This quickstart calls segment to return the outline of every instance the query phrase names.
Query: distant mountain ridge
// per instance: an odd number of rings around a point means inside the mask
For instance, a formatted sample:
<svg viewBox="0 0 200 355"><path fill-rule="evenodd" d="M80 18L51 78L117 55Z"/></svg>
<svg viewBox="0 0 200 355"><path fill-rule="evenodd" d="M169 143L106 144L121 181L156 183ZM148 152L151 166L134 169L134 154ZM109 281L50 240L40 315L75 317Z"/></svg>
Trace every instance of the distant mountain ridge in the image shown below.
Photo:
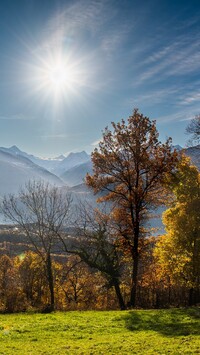
<svg viewBox="0 0 200 355"><path fill-rule="evenodd" d="M17 156L19 156L27 158L33 162L34 163L52 172L55 168L65 157L64 155L57 158L52 158L45 159L32 155L20 150L17 146L13 145L12 147L8 148L0 147L0 150L11 154Z"/></svg>
<svg viewBox="0 0 200 355"><path fill-rule="evenodd" d="M63 155L53 159L45 159L39 158L22 151L15 145L9 148L0 147L0 199L5 195L9 193L18 193L19 189L25 185L30 180L42 180L59 187L65 187L68 189L73 186L78 185L84 182L84 178L87 172L91 172L91 165L92 165L90 157L86 152L71 153L66 157ZM68 170L68 178L63 179L59 177ZM80 196L83 196L82 192Z"/></svg>
<svg viewBox="0 0 200 355"><path fill-rule="evenodd" d="M61 176L62 180L70 187L71 187L84 183L85 177L87 173L92 174L92 163L90 159L89 161L74 167L64 172Z"/></svg>
<svg viewBox="0 0 200 355"><path fill-rule="evenodd" d="M80 200L86 200L95 206L96 196L93 195L93 191L86 186L84 182L86 173L93 174L91 156L85 152L71 153L66 157L62 155L57 158L51 159L44 159L36 157L35 156L21 151L17 146L13 146L9 148L0 147L0 200L5 194L12 193L18 193L19 189L25 185L30 180L42 180L50 183L70 192L72 195L73 203L79 203ZM200 169L200 145L183 149L184 153L191 158L192 162ZM181 146L174 146L178 150L182 150Z"/></svg>
<svg viewBox="0 0 200 355"><path fill-rule="evenodd" d="M18 157L24 157L30 160L34 163L38 165L59 176L69 169L89 161L90 159L90 155L88 155L85 151L74 153L73 152L69 153L67 157L63 156L65 155L60 155L59 157L55 158L40 158L22 151L15 145L11 146L13 147L8 148L0 147L0 151L3 151Z"/></svg>
<svg viewBox="0 0 200 355"><path fill-rule="evenodd" d="M84 151L75 153L71 152L66 158L61 161L59 165L55 168L55 172L58 176L62 176L66 171L75 167L91 161L90 155L89 155Z"/></svg>
<svg viewBox="0 0 200 355"><path fill-rule="evenodd" d="M60 186L66 185L70 188L84 183L84 180L87 173L92 174L92 167L91 156L84 151L74 153L72 152L66 157L62 155L56 158L50 159L43 159L27 153L20 150L17 146L14 145L9 148L0 147L0 197L4 191L4 193L16 191L21 186L29 179L38 178ZM174 147L178 150L183 150L187 156L189 156L194 164L200 169L200 145L183 149L183 148L178 145Z"/></svg>
<svg viewBox="0 0 200 355"><path fill-rule="evenodd" d="M188 148L184 150L186 155L190 157L194 165L196 165L200 171L200 145L199 145L192 147L188 147Z"/></svg>
<svg viewBox="0 0 200 355"><path fill-rule="evenodd" d="M23 186L30 180L42 180L50 183L57 186L63 186L64 182L57 176L53 174L47 170L39 166L34 163L29 159L24 156L18 155L13 154L0 148L0 196L9 193L14 193L18 192L19 188Z"/></svg>

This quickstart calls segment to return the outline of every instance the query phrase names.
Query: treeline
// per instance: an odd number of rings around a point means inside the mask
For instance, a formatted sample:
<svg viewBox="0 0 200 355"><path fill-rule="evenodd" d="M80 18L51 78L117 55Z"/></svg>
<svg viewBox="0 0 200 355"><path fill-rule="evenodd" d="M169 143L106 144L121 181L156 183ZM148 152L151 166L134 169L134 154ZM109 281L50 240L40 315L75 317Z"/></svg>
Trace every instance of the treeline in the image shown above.
<svg viewBox="0 0 200 355"><path fill-rule="evenodd" d="M1 205L1 212L10 220L15 223L31 245L34 252L25 253L23 258L2 256L0 268L0 299L2 311L16 311L31 308L51 311L55 309L85 309L92 308L101 309L145 307L145 308L194 305L200 301L200 175L198 170L183 154L173 149L171 139L162 144L159 140L155 121L151 121L136 109L126 122L112 123L112 130L106 128L98 148L92 153L93 175L86 175L86 184L99 196L97 208L93 208L89 204L80 202L76 209L72 208L72 200L70 195L57 188L38 181L29 182L18 194L5 197ZM160 205L169 206L162 216L166 229L166 234L158 236L148 223ZM66 255L66 262L61 262L54 256L61 254ZM199 116L194 119L193 128L199 125Z"/></svg>
<svg viewBox="0 0 200 355"><path fill-rule="evenodd" d="M91 268L78 257L74 256L68 256L61 261L53 261L52 266L54 282L55 306L55 310L84 310L95 309L99 310L112 309L118 309L119 305L117 296L113 286L105 276L100 272ZM0 255L0 312L17 312L34 310L35 311L49 312L51 310L50 305L51 301L45 268L43 261L35 252L27 251L19 256L11 257L4 255ZM157 238L151 237L148 241L146 249L148 257L144 256L141 261L139 272L136 305L139 308L155 308L187 306L199 302L199 295L196 294L196 302L191 302L191 286L185 278L177 278L176 274L166 272L166 265L159 266L162 259L158 260L158 256L153 251ZM124 274L120 281L120 286L124 302L128 302L130 289L130 275Z"/></svg>

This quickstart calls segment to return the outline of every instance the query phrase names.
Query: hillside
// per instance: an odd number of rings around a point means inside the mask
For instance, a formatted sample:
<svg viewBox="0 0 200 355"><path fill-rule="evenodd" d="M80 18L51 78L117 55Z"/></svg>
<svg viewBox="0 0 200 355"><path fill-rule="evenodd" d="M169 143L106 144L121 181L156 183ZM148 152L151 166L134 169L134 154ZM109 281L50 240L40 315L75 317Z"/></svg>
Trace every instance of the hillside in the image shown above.
<svg viewBox="0 0 200 355"><path fill-rule="evenodd" d="M61 176L61 177L69 187L75 186L83 183L86 175L87 173L92 174L92 163L91 161L87 161L87 162L74 167L64 172Z"/></svg>
<svg viewBox="0 0 200 355"><path fill-rule="evenodd" d="M1 326L0 331L1 353L5 355L26 354L56 354L60 355L65 354L97 354L118 354L122 355L135 354L139 355L154 354L199 354L199 342L200 338L199 333L199 311L197 307L192 309L145 310L123 311L97 311L77 312L58 312L51 314L22 314L0 315L0 322Z"/></svg>

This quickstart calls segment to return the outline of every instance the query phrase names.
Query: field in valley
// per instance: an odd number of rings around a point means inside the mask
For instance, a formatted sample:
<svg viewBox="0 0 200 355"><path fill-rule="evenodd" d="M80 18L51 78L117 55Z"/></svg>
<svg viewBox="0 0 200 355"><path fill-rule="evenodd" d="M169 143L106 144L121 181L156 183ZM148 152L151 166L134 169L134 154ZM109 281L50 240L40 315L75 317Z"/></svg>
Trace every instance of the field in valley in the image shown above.
<svg viewBox="0 0 200 355"><path fill-rule="evenodd" d="M50 314L29 313L11 314L4 314L0 315L0 354L6 355L19 354L21 355L32 354L139 354L143 355L150 354L200 354L200 308L191 308L189 309L149 310L119 311L94 311L57 312Z"/></svg>

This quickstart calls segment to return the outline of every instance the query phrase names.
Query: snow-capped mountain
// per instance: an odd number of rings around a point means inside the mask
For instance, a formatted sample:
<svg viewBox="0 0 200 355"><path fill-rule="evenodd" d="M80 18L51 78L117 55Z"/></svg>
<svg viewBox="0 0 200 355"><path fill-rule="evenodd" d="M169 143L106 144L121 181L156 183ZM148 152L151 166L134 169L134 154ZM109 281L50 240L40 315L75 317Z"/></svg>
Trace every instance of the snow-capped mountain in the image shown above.
<svg viewBox="0 0 200 355"><path fill-rule="evenodd" d="M53 172L59 176L60 176L68 170L74 167L79 165L90 161L90 155L88 155L85 151L81 151L83 152L71 153L66 157L66 158L61 161L53 171Z"/></svg>
<svg viewBox="0 0 200 355"><path fill-rule="evenodd" d="M33 162L34 163L52 172L56 167L65 157L64 155L60 155L59 157L55 158L43 158L37 157L33 155L20 150L17 146L13 145L12 147L8 148L1 147L0 150L1 151L7 152L15 156L19 156L27 158Z"/></svg>
<svg viewBox="0 0 200 355"><path fill-rule="evenodd" d="M21 187L30 180L42 180L58 186L63 186L64 182L58 177L47 170L37 165L25 157L20 155L14 154L4 151L0 148L0 196L9 193L14 193L18 192L19 188Z"/></svg>
<svg viewBox="0 0 200 355"><path fill-rule="evenodd" d="M58 157L54 158L43 158L37 157L33 155L20 150L17 146L13 145L12 147L8 148L0 147L0 151L6 152L16 157L23 157L27 158L36 164L59 176L69 169L89 161L90 159L90 155L88 155L85 151L74 153L70 153L66 158L63 154Z"/></svg>
<svg viewBox="0 0 200 355"><path fill-rule="evenodd" d="M43 159L22 151L17 146L13 146L9 148L0 147L0 196L9 192L17 192L20 186L23 186L29 179L41 179L60 186L65 185L72 187L83 183L86 175L88 173L92 174L92 166L91 157L84 151L75 153L71 153L66 157L63 155L53 159ZM189 156L190 156L194 164L200 169L200 145L184 149L184 153ZM176 146L176 150L181 150L181 146Z"/></svg>
<svg viewBox="0 0 200 355"><path fill-rule="evenodd" d="M71 153L66 157L62 156L52 159L45 159L39 158L21 151L18 147L14 146L8 148L0 148L0 201L2 196L9 193L17 193L21 187L22 187L30 180L37 179L42 180L61 187L65 190L66 189L72 194L73 204L86 200L91 204L95 206L95 201L97 196L93 196L93 191L84 184L84 179L87 173L92 174L92 166L91 157L85 152ZM200 145L184 149L183 148L184 153L189 156L195 165L200 169ZM177 150L182 150L181 147L176 147ZM156 221L156 225L158 225L158 221Z"/></svg>

